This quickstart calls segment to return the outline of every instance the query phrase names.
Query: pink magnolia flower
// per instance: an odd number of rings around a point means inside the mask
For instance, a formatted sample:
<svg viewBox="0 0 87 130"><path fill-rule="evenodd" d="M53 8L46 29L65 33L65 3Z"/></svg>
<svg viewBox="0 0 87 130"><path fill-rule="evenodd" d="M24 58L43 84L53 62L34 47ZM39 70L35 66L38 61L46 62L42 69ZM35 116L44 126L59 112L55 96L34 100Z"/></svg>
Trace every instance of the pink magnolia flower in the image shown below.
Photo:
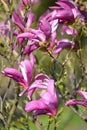
<svg viewBox="0 0 87 130"><path fill-rule="evenodd" d="M85 107L87 107L87 92L79 90L76 92L76 93L80 95L83 99L81 100L72 99L68 101L67 101L65 105L69 106L74 105L81 105Z"/></svg>
<svg viewBox="0 0 87 130"><path fill-rule="evenodd" d="M41 92L40 95L40 99L31 101L26 104L25 109L26 112L30 112L34 111L33 116L36 116L42 114L46 114L52 116L56 115L58 110L58 99L56 91L54 87L54 80L49 78L49 77L43 74L40 74L36 76L34 83L30 86L28 91L28 95L30 95L34 94L34 91L37 89L43 89L47 91L45 92ZM33 89L33 93L32 92Z"/></svg>
<svg viewBox="0 0 87 130"><path fill-rule="evenodd" d="M31 53L30 56L30 60L25 59L25 60L19 63L18 64L19 68L20 66L21 72L20 71L13 68L6 68L1 72L6 76L7 76L11 78L17 82L21 85L25 87L29 86L29 85L31 81L33 72L34 64L34 57Z"/></svg>
<svg viewBox="0 0 87 130"><path fill-rule="evenodd" d="M64 23L69 22L73 22L80 14L79 10L78 9L72 1L66 0L59 0L59 1L55 3L58 5L51 7L50 8L54 10L53 14L55 11L55 15L53 19L59 19L59 23L63 23L66 22Z"/></svg>
<svg viewBox="0 0 87 130"><path fill-rule="evenodd" d="M27 32L22 33L17 36L18 42L19 45L21 41L19 40L26 38L28 39L29 46L28 44L24 50L24 54L30 54L30 52L38 48L42 47L41 45L46 43L50 41L48 40L52 40L50 42L51 47L52 46L54 45L54 42L56 38L56 30L58 26L58 20L50 20L51 15L49 11L48 11L42 15L39 20L38 27L38 29L35 29L29 28Z"/></svg>

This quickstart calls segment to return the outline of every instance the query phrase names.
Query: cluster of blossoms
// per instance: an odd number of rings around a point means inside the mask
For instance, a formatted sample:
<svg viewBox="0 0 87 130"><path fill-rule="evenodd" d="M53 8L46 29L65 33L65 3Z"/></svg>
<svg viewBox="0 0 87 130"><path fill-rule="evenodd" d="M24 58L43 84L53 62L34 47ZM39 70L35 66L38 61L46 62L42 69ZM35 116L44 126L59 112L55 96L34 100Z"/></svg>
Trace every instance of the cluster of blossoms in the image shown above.
<svg viewBox="0 0 87 130"><path fill-rule="evenodd" d="M24 59L26 60L21 61L18 65L21 70L21 72L15 69L11 68L5 68L2 72L4 75L9 77L15 80L16 82L24 87L24 91L19 95L22 95L26 93L28 95L29 99L32 99L33 94L35 94L36 90L45 90L45 92L42 91L39 95L40 98L37 100L31 100L27 103L25 107L25 111L29 112L34 111L33 115L46 114L52 116L56 115L57 114L58 106L58 98L55 86L54 85L54 79L52 79L46 75L41 73L36 76L35 77L33 82L32 80L34 68L34 63L35 59L32 53L35 50L45 47L46 51L50 51L52 54L56 54L60 53L63 49L68 48L74 48L78 47L76 41L73 41L66 38L60 39L62 40L57 40L57 31L60 24L62 24L63 25L61 31L62 34L67 34L75 37L78 35L78 31L74 27L70 25L70 23L74 23L76 19L81 18L80 22L84 25L86 21L87 23L86 15L87 17L87 12L83 11L80 10L72 1L66 0L59 0L57 1L55 6L49 7L49 10L47 11L42 15L40 17L38 21L37 28L35 29L31 27L31 23L35 22L35 16L33 12L29 9L28 10L25 17L23 14L23 11L26 5L28 7L29 5L38 3L38 1L21 0L19 10L13 12L12 18L13 22L18 28L14 30L14 34L17 38L18 43L17 47L21 46L21 44L25 43L25 47L23 49L23 53L24 55L29 54L30 56L30 60ZM66 105L79 104L87 107L87 93L79 90L78 92L77 90L77 94L79 94L85 99L84 101L80 101L73 99L67 102ZM7 29L9 28L6 25Z"/></svg>
<svg viewBox="0 0 87 130"><path fill-rule="evenodd" d="M19 68L20 66L21 72L15 69L11 68L5 68L2 72L4 75L9 77L15 80L16 82L24 87L24 91L20 93L20 96L26 93L28 94L29 99L32 99L32 97L36 90L40 89L45 90L45 92L41 92L40 95L40 99L32 101L30 101L30 102L26 104L25 109L25 111L30 112L34 110L36 110L33 115L35 116L41 114L46 114L52 116L56 115L57 114L58 106L58 99L55 87L54 86L54 80L49 78L47 75L43 74L42 73L37 75L35 78L33 83L31 83L32 79L33 72L34 66L34 57L31 52L30 56L30 60L25 59L25 60L19 63L18 64Z"/></svg>
<svg viewBox="0 0 87 130"><path fill-rule="evenodd" d="M56 6L50 7L50 10L49 10L42 15L41 16L38 21L37 29L35 29L31 28L31 24L35 21L35 15L29 10L27 13L26 18L27 20L24 19L21 14L21 10L19 14L16 12L13 13L13 21L15 25L17 25L20 30L21 31L15 30L14 32L17 36L18 44L19 46L23 43L26 38L27 40L27 45L24 49L24 54L29 54L33 51L44 46L44 48L45 46L47 51L52 51L53 54L57 54L63 50L65 48L67 48L76 47L76 43L70 40L66 39L62 39L58 41L57 38L57 30L59 25L62 24L66 24L72 22L74 22L76 18L80 16L80 12L78 11L76 6L71 2L67 0L61 0L56 3L58 5ZM62 33L66 33L70 35L74 35L78 34L77 30L70 26L69 27L65 26L63 26Z"/></svg>

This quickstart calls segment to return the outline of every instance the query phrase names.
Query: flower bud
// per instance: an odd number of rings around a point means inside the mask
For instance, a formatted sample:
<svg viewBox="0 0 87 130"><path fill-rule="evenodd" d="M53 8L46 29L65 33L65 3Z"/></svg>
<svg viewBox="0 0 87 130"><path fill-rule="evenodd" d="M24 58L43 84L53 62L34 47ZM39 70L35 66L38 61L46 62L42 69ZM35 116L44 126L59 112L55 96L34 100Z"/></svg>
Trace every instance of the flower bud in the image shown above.
<svg viewBox="0 0 87 130"><path fill-rule="evenodd" d="M29 2L28 0L22 0L24 5L27 6Z"/></svg>

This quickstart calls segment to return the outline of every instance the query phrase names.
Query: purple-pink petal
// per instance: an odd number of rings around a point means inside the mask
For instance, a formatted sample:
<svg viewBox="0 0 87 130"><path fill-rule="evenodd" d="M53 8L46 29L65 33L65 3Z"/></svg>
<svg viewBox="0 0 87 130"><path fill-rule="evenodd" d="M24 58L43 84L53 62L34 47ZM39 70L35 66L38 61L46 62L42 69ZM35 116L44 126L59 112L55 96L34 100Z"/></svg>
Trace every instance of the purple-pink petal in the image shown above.
<svg viewBox="0 0 87 130"><path fill-rule="evenodd" d="M67 106L76 105L81 105L85 107L87 107L87 92L79 90L75 92L80 95L83 99L81 100L72 99L68 101L67 101L65 105Z"/></svg>
<svg viewBox="0 0 87 130"><path fill-rule="evenodd" d="M65 105L67 106L76 105L81 105L85 107L87 107L87 99L86 101L73 99L68 101L67 101Z"/></svg>
<svg viewBox="0 0 87 130"><path fill-rule="evenodd" d="M86 100L87 100L87 92L79 90L77 90L76 93L78 94Z"/></svg>
<svg viewBox="0 0 87 130"><path fill-rule="evenodd" d="M13 12L13 22L20 28L23 33L24 30L24 23L23 18L19 16L16 12Z"/></svg>
<svg viewBox="0 0 87 130"><path fill-rule="evenodd" d="M70 41L67 39L61 39L63 40L59 40L55 45L55 49L54 47L53 54L61 53L60 52L64 49L74 47L76 47L75 43L71 41Z"/></svg>
<svg viewBox="0 0 87 130"><path fill-rule="evenodd" d="M42 31L38 30L32 30L34 29L30 30L30 32L28 32L22 33L17 36L18 44L21 37L22 38L28 38L28 39L33 41L36 42L45 42L46 41L46 37Z"/></svg>
<svg viewBox="0 0 87 130"><path fill-rule="evenodd" d="M79 15L80 17L80 12L79 11L72 1L62 0L58 0L60 1L56 2L57 5L49 8L51 8L51 9L57 12L53 19L57 19L61 20L59 21L60 23L63 22L63 23L66 22L73 22Z"/></svg>
<svg viewBox="0 0 87 130"><path fill-rule="evenodd" d="M9 77L13 79L21 85L26 86L27 82L25 81L23 76L20 71L17 70L12 68L5 68L2 72L4 75Z"/></svg>
<svg viewBox="0 0 87 130"><path fill-rule="evenodd" d="M32 94L34 94L34 91L37 89L43 89L47 92L44 92L40 93L40 98L39 100L31 101L30 102L26 104L25 111L30 112L35 110L34 114L32 115L36 115L34 116L41 114L46 114L52 116L56 115L57 114L58 106L58 97L56 91L54 87L54 80L50 79L47 75L42 74L38 74L40 75L37 75L33 84L29 87L28 91L28 95L31 99Z"/></svg>
<svg viewBox="0 0 87 130"><path fill-rule="evenodd" d="M45 111L47 109L47 105L44 103L42 99L38 100L35 100L30 102L26 104L25 109L26 112L31 112L35 110L40 110ZM34 114L36 115L35 112ZM41 114L42 114L42 113L41 112Z"/></svg>
<svg viewBox="0 0 87 130"><path fill-rule="evenodd" d="M28 60L26 60L22 61L19 65L19 66L22 72L22 74L26 82L29 84L31 80L32 76L32 66Z"/></svg>
<svg viewBox="0 0 87 130"><path fill-rule="evenodd" d="M41 31L43 31L47 38L49 38L49 37L51 34L51 27L48 21L44 18L39 20L39 25L38 25Z"/></svg>
<svg viewBox="0 0 87 130"><path fill-rule="evenodd" d="M13 79L21 85L25 86L23 87L28 87L30 84L32 78L34 66L34 60L35 60L33 55L31 52L30 56L30 60L25 59L25 60L18 63L19 66L21 70L21 72L13 68L5 68L2 72L4 75L9 77Z"/></svg>
<svg viewBox="0 0 87 130"><path fill-rule="evenodd" d="M43 99L39 99L39 100L30 101L30 102L26 104L25 109L26 112L31 112L35 110L37 112L34 112L34 116L37 116L37 114L42 114L46 113L48 115L52 116L56 115L57 112L55 108L50 108L53 106L48 103L47 105Z"/></svg>
<svg viewBox="0 0 87 130"><path fill-rule="evenodd" d="M20 38L28 38L29 40L33 40L31 39L35 36L34 35L33 33L25 32L26 33L22 33L17 36L18 42Z"/></svg>
<svg viewBox="0 0 87 130"><path fill-rule="evenodd" d="M26 6L28 6L29 2L29 0L22 0L23 4Z"/></svg>
<svg viewBox="0 0 87 130"><path fill-rule="evenodd" d="M40 47L39 44L30 44L32 45L27 45L24 49L23 53L24 55L29 54L33 51L39 48Z"/></svg>
<svg viewBox="0 0 87 130"><path fill-rule="evenodd" d="M22 72L22 74L24 78L27 83L27 85L29 85L32 78L33 71L34 63L34 57L31 53L30 58L30 60L25 59L25 60L19 63L19 66Z"/></svg>
<svg viewBox="0 0 87 130"><path fill-rule="evenodd" d="M28 14L27 15L28 20L27 18L27 21L26 26L27 30L35 20L35 16L30 10Z"/></svg>
<svg viewBox="0 0 87 130"><path fill-rule="evenodd" d="M31 98L33 94L36 89L45 89L46 90L48 86L48 83L49 79L48 81L49 77L47 75L43 74L39 74L35 77L35 81L24 90L20 95L22 95L26 93L28 93L28 97Z"/></svg>
<svg viewBox="0 0 87 130"><path fill-rule="evenodd" d="M63 10L59 10L56 15L55 18L56 19L60 19L61 20L62 19L64 21L73 21L74 17L71 11L70 12L67 10L61 9Z"/></svg>

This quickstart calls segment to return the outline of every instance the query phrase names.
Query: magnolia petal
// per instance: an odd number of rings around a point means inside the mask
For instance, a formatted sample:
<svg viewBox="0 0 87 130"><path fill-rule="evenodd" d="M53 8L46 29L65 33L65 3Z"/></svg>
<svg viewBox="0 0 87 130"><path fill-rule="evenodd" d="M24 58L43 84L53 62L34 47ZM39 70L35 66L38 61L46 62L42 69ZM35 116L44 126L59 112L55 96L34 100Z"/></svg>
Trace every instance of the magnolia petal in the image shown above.
<svg viewBox="0 0 87 130"><path fill-rule="evenodd" d="M2 72L4 75L9 77L13 79L21 85L26 86L26 84L27 84L22 75L21 72L15 69L11 68L5 68Z"/></svg>
<svg viewBox="0 0 87 130"><path fill-rule="evenodd" d="M59 40L55 45L55 49L54 47L53 54L55 54L61 52L62 50L67 48L76 47L76 44L74 42L70 41L67 39L61 39L63 40Z"/></svg>
<svg viewBox="0 0 87 130"><path fill-rule="evenodd" d="M28 61L30 60L25 59L27 60L25 60L20 63L19 62L19 66L21 70L23 76L28 85L29 85L30 82L32 77L32 73L33 69L32 71L32 66L30 62Z"/></svg>
<svg viewBox="0 0 87 130"><path fill-rule="evenodd" d="M32 65L33 68L34 66L35 58L33 54L31 52L30 57L30 62Z"/></svg>
<svg viewBox="0 0 87 130"><path fill-rule="evenodd" d="M13 22L20 28L23 33L24 30L24 23L22 18L15 12L13 14Z"/></svg>
<svg viewBox="0 0 87 130"><path fill-rule="evenodd" d="M26 112L31 112L35 110L34 115L35 116L39 114L43 114L46 113L47 115L54 116L56 113L57 112L55 108L51 108L50 106L46 105L44 100L40 99L39 100L31 101L30 102L26 104L25 109Z"/></svg>
<svg viewBox="0 0 87 130"><path fill-rule="evenodd" d="M87 92L79 90L77 91L76 92L76 93L83 97L83 98L87 100Z"/></svg>
<svg viewBox="0 0 87 130"><path fill-rule="evenodd" d="M47 38L49 38L49 37L51 33L51 27L49 22L44 18L42 20L40 17L39 25L38 25L41 31L43 31Z"/></svg>
<svg viewBox="0 0 87 130"><path fill-rule="evenodd" d="M65 105L67 106L76 105L81 105L85 107L87 107L87 101L81 100L72 99L72 100L67 101Z"/></svg>
<svg viewBox="0 0 87 130"><path fill-rule="evenodd" d="M25 60L19 63L19 66L22 72L22 74L24 78L27 83L27 86L29 86L32 76L33 73L34 61L35 60L33 54L30 54L30 60L25 59Z"/></svg>
<svg viewBox="0 0 87 130"><path fill-rule="evenodd" d="M39 109L39 110L46 109L47 105L45 104L44 103L42 99L40 99L38 100L30 101L30 102L26 104L25 109L26 112L31 112L31 111Z"/></svg>
<svg viewBox="0 0 87 130"><path fill-rule="evenodd" d="M20 38L27 38L31 40L34 36L34 34L27 32L23 33L22 33L17 36L17 38L18 42Z"/></svg>
<svg viewBox="0 0 87 130"><path fill-rule="evenodd" d="M80 100L72 99L66 102L67 107L68 106L73 105L81 105L85 107L87 107L87 92L79 90L75 92L80 95L82 98L83 96L83 100Z"/></svg>
<svg viewBox="0 0 87 130"><path fill-rule="evenodd" d="M24 55L29 54L40 47L38 44L31 44L33 45L29 45L25 47L23 53Z"/></svg>
<svg viewBox="0 0 87 130"><path fill-rule="evenodd" d="M35 16L30 10L29 13L27 15L28 19L26 25L27 30L30 26L35 20Z"/></svg>

